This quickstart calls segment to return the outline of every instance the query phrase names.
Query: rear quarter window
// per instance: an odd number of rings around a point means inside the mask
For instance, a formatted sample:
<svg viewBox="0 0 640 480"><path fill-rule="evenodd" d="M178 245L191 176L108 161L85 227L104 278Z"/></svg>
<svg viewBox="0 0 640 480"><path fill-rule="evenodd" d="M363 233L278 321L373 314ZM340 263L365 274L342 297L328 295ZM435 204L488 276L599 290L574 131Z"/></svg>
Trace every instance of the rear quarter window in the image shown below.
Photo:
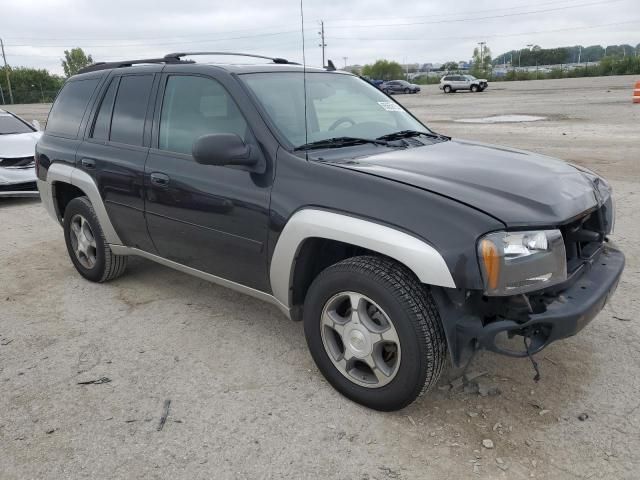
<svg viewBox="0 0 640 480"><path fill-rule="evenodd" d="M99 82L100 78L94 78L83 80L77 80L69 82L65 85L57 97L48 118L45 132L77 138L80 125L89 101Z"/></svg>

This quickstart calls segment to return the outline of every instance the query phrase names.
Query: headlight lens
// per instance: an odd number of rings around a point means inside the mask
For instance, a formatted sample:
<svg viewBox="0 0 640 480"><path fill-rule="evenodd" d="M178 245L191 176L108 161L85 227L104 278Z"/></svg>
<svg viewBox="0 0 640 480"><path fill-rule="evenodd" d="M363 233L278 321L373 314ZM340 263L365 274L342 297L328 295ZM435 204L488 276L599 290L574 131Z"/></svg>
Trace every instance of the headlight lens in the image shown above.
<svg viewBox="0 0 640 480"><path fill-rule="evenodd" d="M482 237L478 244L478 255L485 285L485 294L495 296L501 296L512 295L541 289L564 281L567 277L565 248L562 235L559 230L542 230L540 231L510 232L495 232Z"/></svg>

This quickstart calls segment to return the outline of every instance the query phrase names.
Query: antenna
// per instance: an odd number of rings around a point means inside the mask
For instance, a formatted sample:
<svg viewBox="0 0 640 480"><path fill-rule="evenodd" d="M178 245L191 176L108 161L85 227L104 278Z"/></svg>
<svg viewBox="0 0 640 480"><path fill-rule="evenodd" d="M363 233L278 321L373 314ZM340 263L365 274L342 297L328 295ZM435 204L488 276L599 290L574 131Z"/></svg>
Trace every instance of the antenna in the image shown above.
<svg viewBox="0 0 640 480"><path fill-rule="evenodd" d="M307 98L306 75L306 67L305 46L304 23L303 4L303 0L300 0L301 29L302 39L302 45L303 67L303 84L304 106L304 111L305 119L304 117L305 127L305 144L308 143L308 132L307 109ZM305 155L308 160L308 153L309 152L305 151Z"/></svg>

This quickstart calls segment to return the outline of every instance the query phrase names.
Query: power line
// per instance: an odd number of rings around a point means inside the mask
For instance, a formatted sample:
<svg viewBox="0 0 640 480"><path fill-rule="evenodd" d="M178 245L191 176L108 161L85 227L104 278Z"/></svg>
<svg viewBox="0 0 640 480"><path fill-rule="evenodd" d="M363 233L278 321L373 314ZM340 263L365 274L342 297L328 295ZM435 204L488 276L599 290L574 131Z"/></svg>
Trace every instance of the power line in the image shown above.
<svg viewBox="0 0 640 480"><path fill-rule="evenodd" d="M341 40L368 41L414 41L416 42L424 40L450 40L454 39L471 40L475 40L479 37L491 38L495 38L532 35L568 31L584 30L591 29L640 23L640 19L634 19L636 20L597 25L586 26L534 31L505 34L478 34L467 36L462 36L458 35L452 36L430 37L398 38L389 38L341 37L332 37L332 39Z"/></svg>
<svg viewBox="0 0 640 480"><path fill-rule="evenodd" d="M130 47L154 45L165 45L188 44L234 40L271 36L290 34L299 34L299 31L295 30L250 35L221 38L214 38L181 42L149 42L129 44L112 44L98 45L82 44L86 48L101 48L124 47ZM62 48L75 46L74 44L67 43L63 44L50 45L28 44L8 44L5 46L18 47L54 48Z"/></svg>
<svg viewBox="0 0 640 480"><path fill-rule="evenodd" d="M427 21L423 22L396 23L376 24L353 24L341 26L341 25L332 26L331 28L337 29L354 28L367 28L376 27L380 28L404 26L438 24L457 23L461 22L503 18L525 15L544 13L563 10L580 7L584 7L605 4L609 4L622 1L623 0L606 0L600 1L567 6L550 8L525 12L521 12L497 15L492 15L481 17L471 17L459 19Z"/></svg>
<svg viewBox="0 0 640 480"><path fill-rule="evenodd" d="M357 19L351 18L342 18L331 21L331 24L337 23L350 22L355 20L360 21L391 20L396 20L409 18L413 19L420 18L433 18L448 17L473 14L480 13L485 14L489 12L509 10L513 10L531 7L531 2L527 2L527 3L516 6L489 9L475 10L467 10L463 13L432 14L426 15L413 15L409 17L393 17L387 16L383 18L379 17L358 17ZM556 5L566 3L571 3L582 0L551 0L553 1L537 2L535 6Z"/></svg>

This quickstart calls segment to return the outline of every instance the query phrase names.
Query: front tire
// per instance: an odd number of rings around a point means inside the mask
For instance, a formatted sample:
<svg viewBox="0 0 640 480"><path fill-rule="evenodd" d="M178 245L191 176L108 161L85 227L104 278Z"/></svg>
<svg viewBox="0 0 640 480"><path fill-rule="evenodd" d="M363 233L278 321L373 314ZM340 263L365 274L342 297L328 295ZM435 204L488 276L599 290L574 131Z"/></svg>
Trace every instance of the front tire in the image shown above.
<svg viewBox="0 0 640 480"><path fill-rule="evenodd" d="M445 85L443 88L444 93L451 93L452 91L451 87L449 85Z"/></svg>
<svg viewBox="0 0 640 480"><path fill-rule="evenodd" d="M77 197L70 201L64 210L64 221L63 225L65 240L69 256L77 271L85 278L91 281L100 283L114 279L123 274L127 263L127 256L114 255L107 243L92 205L87 197Z"/></svg>
<svg viewBox="0 0 640 480"><path fill-rule="evenodd" d="M306 339L312 356L319 369L332 386L349 399L373 409L384 411L398 410L408 405L437 382L446 360L446 341L437 309L431 295L410 270L390 259L372 256L361 256L347 259L325 269L313 282L305 299L303 319Z"/></svg>
<svg viewBox="0 0 640 480"><path fill-rule="evenodd" d="M470 90L472 90L470 91L475 93L479 91L479 89L478 85L472 85L470 89Z"/></svg>

